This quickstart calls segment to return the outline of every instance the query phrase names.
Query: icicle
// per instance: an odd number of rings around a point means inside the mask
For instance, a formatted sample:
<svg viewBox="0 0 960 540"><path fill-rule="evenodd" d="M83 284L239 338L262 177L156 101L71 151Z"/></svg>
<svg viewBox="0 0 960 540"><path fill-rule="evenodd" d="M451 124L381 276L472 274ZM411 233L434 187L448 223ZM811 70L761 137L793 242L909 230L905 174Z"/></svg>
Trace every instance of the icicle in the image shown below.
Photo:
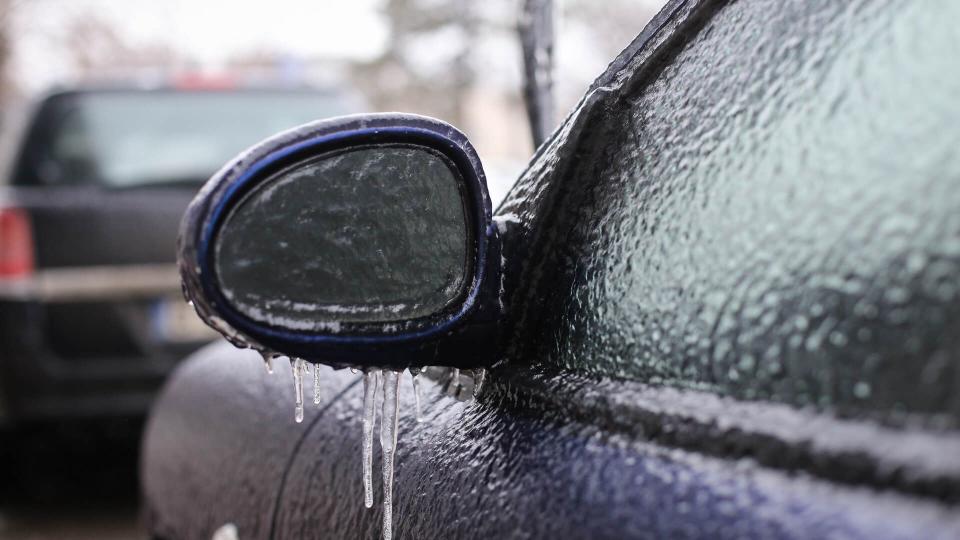
<svg viewBox="0 0 960 540"><path fill-rule="evenodd" d="M295 392L295 420L298 424L303 421L304 412L303 401L303 374L307 369L307 361L298 358L291 361L293 373Z"/></svg>
<svg viewBox="0 0 960 540"><path fill-rule="evenodd" d="M477 369L474 373L474 388L473 393L475 397L479 395L481 391L486 375L486 369Z"/></svg>
<svg viewBox="0 0 960 540"><path fill-rule="evenodd" d="M314 384L314 390L313 401L315 405L319 405L321 402L320 379L319 364L314 364L313 368L314 372L314 376L313 380Z"/></svg>
<svg viewBox="0 0 960 540"><path fill-rule="evenodd" d="M366 508L373 508L372 477L373 434L376 415L375 405L380 375L380 370L370 369L363 373L363 384L364 388L362 425L363 431L362 451L363 467L363 479Z"/></svg>
<svg viewBox="0 0 960 540"><path fill-rule="evenodd" d="M452 371L450 381L450 387L453 389L454 395L458 394L460 390L460 372L459 368L452 368Z"/></svg>
<svg viewBox="0 0 960 540"><path fill-rule="evenodd" d="M383 506L383 527L382 536L384 540L392 540L392 494L394 470L394 461L397 439L398 411L398 388L400 372L391 370L383 370L383 398L380 439L383 459L383 487L384 491Z"/></svg>
<svg viewBox="0 0 960 540"><path fill-rule="evenodd" d="M419 375L420 377L420 368L409 368L411 375L414 393L415 411L415 418L418 423L423 421L421 405L420 386Z"/></svg>
<svg viewBox="0 0 960 540"><path fill-rule="evenodd" d="M271 361L277 356L276 354L264 351L261 351L261 355L265 364L266 369L269 374L273 374L273 369Z"/></svg>

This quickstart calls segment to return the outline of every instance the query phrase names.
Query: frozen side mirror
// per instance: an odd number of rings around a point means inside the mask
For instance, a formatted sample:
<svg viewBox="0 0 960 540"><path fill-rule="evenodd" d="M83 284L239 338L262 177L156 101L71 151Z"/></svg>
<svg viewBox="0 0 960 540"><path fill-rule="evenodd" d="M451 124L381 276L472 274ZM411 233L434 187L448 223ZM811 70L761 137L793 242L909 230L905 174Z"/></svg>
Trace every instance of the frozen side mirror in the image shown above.
<svg viewBox="0 0 960 540"><path fill-rule="evenodd" d="M309 124L273 137L244 152L212 177L188 208L181 225L178 257L185 293L205 321L237 345L338 366L401 368L426 365L482 367L493 361L496 325L501 312L499 240L491 219L491 206L480 161L465 136L453 127L433 119L411 115L383 114L336 118Z"/></svg>

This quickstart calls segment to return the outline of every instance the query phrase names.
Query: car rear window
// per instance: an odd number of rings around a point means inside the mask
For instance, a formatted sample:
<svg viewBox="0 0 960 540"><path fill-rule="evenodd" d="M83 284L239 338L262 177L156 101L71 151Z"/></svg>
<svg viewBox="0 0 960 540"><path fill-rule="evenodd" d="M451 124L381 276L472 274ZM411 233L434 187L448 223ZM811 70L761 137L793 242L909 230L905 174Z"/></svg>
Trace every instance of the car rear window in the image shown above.
<svg viewBox="0 0 960 540"><path fill-rule="evenodd" d="M40 184L94 184L118 188L159 184L200 183L241 150L275 133L309 121L356 111L342 94L300 91L252 91L138 92L71 93L52 100L44 120L46 124L32 142L33 174Z"/></svg>

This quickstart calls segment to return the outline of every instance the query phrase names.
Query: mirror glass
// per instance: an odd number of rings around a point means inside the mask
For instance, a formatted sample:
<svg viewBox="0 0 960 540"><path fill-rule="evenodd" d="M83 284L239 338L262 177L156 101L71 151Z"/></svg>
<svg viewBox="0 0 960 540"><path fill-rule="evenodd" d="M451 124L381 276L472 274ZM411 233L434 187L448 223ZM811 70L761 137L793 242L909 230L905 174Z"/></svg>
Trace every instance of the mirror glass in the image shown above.
<svg viewBox="0 0 960 540"><path fill-rule="evenodd" d="M235 309L253 320L282 328L336 332L340 323L394 322L433 315L460 298L470 281L473 243L466 204L465 184L454 165L444 156L428 148L409 145L356 147L332 152L291 165L255 185L227 215L214 238L214 269L222 294Z"/></svg>

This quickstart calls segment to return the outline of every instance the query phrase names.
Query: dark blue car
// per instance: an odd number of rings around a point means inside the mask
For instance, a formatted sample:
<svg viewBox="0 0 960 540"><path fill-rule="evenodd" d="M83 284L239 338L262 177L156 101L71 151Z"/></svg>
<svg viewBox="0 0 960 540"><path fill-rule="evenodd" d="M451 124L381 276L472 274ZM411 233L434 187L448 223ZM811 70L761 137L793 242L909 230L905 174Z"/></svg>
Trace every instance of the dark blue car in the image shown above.
<svg viewBox="0 0 960 540"><path fill-rule="evenodd" d="M190 357L173 375L152 412L142 454L142 480L150 535L157 538L960 538L960 72L956 68L958 4L950 2L809 2L676 0L669 3L595 82L574 111L538 150L512 191L495 211L490 204L479 159L462 133L438 120L395 114L334 118L282 133L240 155L212 178L187 211L181 226L179 265L184 287L198 314L234 344L219 342Z"/></svg>

